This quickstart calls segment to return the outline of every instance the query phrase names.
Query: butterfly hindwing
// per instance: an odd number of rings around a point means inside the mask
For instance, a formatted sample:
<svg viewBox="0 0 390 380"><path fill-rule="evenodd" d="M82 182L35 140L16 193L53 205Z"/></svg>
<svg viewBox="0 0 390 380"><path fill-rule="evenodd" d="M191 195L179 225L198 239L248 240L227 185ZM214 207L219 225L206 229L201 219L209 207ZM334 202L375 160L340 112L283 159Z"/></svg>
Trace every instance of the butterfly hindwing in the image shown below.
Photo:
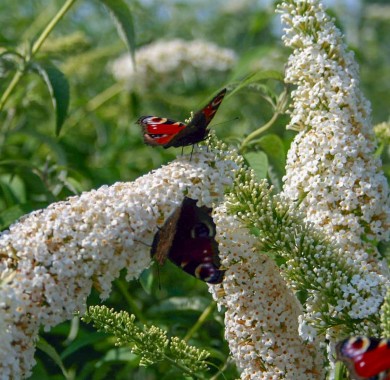
<svg viewBox="0 0 390 380"><path fill-rule="evenodd" d="M143 129L144 142L149 145L154 146L163 146L164 148L185 146L192 145L204 140L207 136L209 131L207 127L217 111L226 93L226 89L223 89L202 109L195 113L191 121L187 124L170 119L153 116L143 116L138 119L137 123L141 125Z"/></svg>
<svg viewBox="0 0 390 380"><path fill-rule="evenodd" d="M161 229L157 232L153 241L151 255L156 258L156 261L162 264L167 258L188 273L206 282L213 283L218 283L222 282L224 271L219 269L220 265L218 254L218 245L215 239L215 225L210 215L211 209L204 207L200 207L196 206L196 200L185 197L182 203L168 218Z"/></svg>

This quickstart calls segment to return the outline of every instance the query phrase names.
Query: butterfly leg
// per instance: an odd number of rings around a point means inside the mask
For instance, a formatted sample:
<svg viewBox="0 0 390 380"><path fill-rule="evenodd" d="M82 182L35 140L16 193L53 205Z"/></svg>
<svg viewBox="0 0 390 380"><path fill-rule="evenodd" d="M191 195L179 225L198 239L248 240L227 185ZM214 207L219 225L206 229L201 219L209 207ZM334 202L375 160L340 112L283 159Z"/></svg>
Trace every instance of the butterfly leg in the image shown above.
<svg viewBox="0 0 390 380"><path fill-rule="evenodd" d="M192 160L192 156L194 151L195 144L193 144L192 147L190 157L190 162Z"/></svg>

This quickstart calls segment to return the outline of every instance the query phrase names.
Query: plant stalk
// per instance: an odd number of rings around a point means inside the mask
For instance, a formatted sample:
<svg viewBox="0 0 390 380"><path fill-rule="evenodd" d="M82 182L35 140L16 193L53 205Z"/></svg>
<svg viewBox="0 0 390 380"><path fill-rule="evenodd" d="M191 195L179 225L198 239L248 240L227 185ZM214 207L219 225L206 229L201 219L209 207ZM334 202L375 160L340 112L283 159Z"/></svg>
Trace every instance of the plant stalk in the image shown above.
<svg viewBox="0 0 390 380"><path fill-rule="evenodd" d="M196 323L191 328L183 339L183 340L187 342L200 327L201 327L212 312L216 306L216 302L212 302L203 312L200 316Z"/></svg>
<svg viewBox="0 0 390 380"><path fill-rule="evenodd" d="M39 50L42 45L54 28L63 17L66 13L77 0L67 0L65 3L55 16L49 23L35 42L32 47L31 51L27 56L24 63L23 69L17 70L8 86L2 95L0 99L0 112L2 111L5 104L9 98L14 89L17 85L25 72L25 68L27 67L31 60L34 56Z"/></svg>

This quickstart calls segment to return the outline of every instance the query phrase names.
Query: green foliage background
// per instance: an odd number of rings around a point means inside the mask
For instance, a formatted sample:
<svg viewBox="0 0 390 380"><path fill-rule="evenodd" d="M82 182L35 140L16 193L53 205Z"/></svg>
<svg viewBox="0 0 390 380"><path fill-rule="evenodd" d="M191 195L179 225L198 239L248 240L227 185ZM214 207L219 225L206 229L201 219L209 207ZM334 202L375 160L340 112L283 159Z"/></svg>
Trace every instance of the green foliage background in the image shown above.
<svg viewBox="0 0 390 380"><path fill-rule="evenodd" d="M110 62L126 51L126 45L118 34L113 20L101 1L81 0L75 2L32 59L44 67L57 67L65 76L54 70L50 79L69 86L70 100L67 116L65 112L66 95L59 94L57 108L64 112L56 115L48 87L42 76L31 70L25 73L7 101L0 115L0 225L4 229L24 214L75 194L119 181L130 181L174 158L181 150L153 149L144 145L140 131L135 122L142 114L153 114L183 120L205 103L218 88L250 83L224 100L213 124L239 117L238 121L226 122L214 128L218 136L238 146L248 134L267 123L276 112L272 104L283 91L282 82L273 79L255 80L251 76L271 69L282 76L289 52L281 44L279 18L274 15L274 4L254 1L126 1L132 19L124 19L130 29L134 23L136 48L163 39L182 38L188 40L199 38L233 49L240 58L235 68L225 77L211 77L208 83L184 80L172 83L169 88L161 88L158 82L146 91L129 91L125 83L117 83L108 69ZM184 337L190 332L189 343L211 352L209 378L223 368L225 379L237 378L237 370L228 360L228 348L223 338L223 315L212 307L206 285L183 273L168 263L157 276L156 267L146 271L138 282L127 283L123 278L117 280L107 305L136 315L138 321L157 325L168 331L168 335ZM139 358L124 348L115 348L112 339L75 319L41 335L56 349L70 377L81 379L182 379L183 375L166 363L146 368L138 366ZM356 16L348 18L347 5L335 0L330 10L337 18L339 27L345 32L361 66L362 86L366 95L372 103L374 124L388 120L390 99L390 47L387 36L390 32L390 16L375 11L380 2L366 1L354 10ZM34 42L65 2L55 0L15 1L1 0L0 9L0 94L6 91L15 72L22 68ZM284 129L288 115L280 115L264 135L243 152L260 177L268 176L275 185L281 185L285 156L294 133ZM60 379L64 376L51 356L38 349L33 379ZM386 174L390 176L389 153L388 147L382 152ZM99 304L98 294L91 294L90 304ZM209 312L204 321L198 320L206 308Z"/></svg>

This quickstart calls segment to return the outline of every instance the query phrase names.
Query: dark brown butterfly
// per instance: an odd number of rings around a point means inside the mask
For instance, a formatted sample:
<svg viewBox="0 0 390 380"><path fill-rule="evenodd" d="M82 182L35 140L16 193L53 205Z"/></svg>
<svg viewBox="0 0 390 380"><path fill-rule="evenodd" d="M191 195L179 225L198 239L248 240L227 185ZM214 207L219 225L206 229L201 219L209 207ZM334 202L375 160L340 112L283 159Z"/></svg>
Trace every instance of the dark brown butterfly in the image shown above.
<svg viewBox="0 0 390 380"><path fill-rule="evenodd" d="M185 197L182 203L168 218L162 227L155 235L152 245L151 254L161 266L167 258L179 267L191 275L206 282L213 284L221 283L223 279L224 271L220 269L220 262L218 254L218 244L215 239L215 224L211 216L211 209L204 206L200 207L196 206L196 200Z"/></svg>
<svg viewBox="0 0 390 380"><path fill-rule="evenodd" d="M187 124L177 121L171 119L154 116L143 116L138 119L137 123L141 125L143 129L144 142L149 145L154 146L163 146L164 148L175 147L181 147L195 144L205 139L209 133L208 126L218 109L226 93L226 89L223 89L202 109L195 113L190 122Z"/></svg>

